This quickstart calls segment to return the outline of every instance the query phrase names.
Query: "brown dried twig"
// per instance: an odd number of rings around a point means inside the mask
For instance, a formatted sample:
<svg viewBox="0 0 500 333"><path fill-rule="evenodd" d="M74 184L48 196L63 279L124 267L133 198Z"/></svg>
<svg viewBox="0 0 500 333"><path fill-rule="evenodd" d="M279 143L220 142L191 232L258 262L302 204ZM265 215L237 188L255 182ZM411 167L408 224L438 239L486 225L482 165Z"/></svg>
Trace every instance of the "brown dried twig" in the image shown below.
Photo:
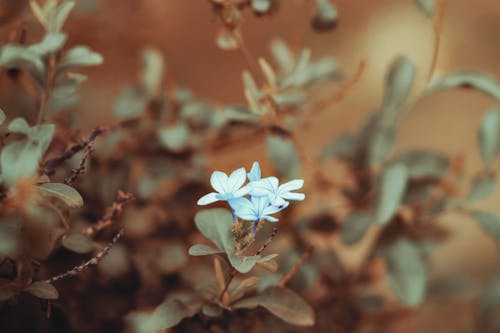
<svg viewBox="0 0 500 333"><path fill-rule="evenodd" d="M278 228L274 227L272 232L268 238L263 244L257 251L255 255L257 256L261 254L274 239L277 235L278 231Z"/></svg>
<svg viewBox="0 0 500 333"><path fill-rule="evenodd" d="M85 229L83 233L89 237L93 236L99 231L109 226L115 222L122 213L125 206L133 200L135 199L133 194L123 191L119 190L118 192L117 199L113 203L106 211L103 217L93 225Z"/></svg>
<svg viewBox="0 0 500 333"><path fill-rule="evenodd" d="M50 175L54 173L56 168L79 152L85 149L95 141L97 137L103 134L109 130L105 127L96 127L86 138L72 146L61 155L57 157L51 159L46 162L43 166L43 174Z"/></svg>
<svg viewBox="0 0 500 333"><path fill-rule="evenodd" d="M84 155L83 156L78 167L73 169L72 168L71 175L64 180L65 184L69 185L73 184L76 179L81 175L85 173L85 165L88 159L90 158L93 151L92 147L94 143L92 140L86 147L84 151Z"/></svg>
<svg viewBox="0 0 500 333"><path fill-rule="evenodd" d="M283 287L297 274L299 270L305 262L311 255L313 251L313 247L309 246L296 264L288 271L286 275L282 277L278 283L278 286Z"/></svg>
<svg viewBox="0 0 500 333"><path fill-rule="evenodd" d="M104 257L106 257L111 249L118 241L122 237L124 233L124 229L121 229L106 246L102 249L92 258L85 262L80 265L76 266L70 270L58 275L45 280L44 282L51 283L69 277L77 275L90 267L98 264L102 261Z"/></svg>

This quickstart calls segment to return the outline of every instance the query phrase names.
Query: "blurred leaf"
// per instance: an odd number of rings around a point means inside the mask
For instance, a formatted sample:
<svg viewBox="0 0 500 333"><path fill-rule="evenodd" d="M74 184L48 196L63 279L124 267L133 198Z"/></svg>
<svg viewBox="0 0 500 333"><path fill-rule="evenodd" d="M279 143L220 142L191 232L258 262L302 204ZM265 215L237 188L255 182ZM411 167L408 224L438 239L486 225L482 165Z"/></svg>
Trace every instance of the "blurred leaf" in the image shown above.
<svg viewBox="0 0 500 333"><path fill-rule="evenodd" d="M216 35L216 44L220 49L225 50L236 50L240 47L239 42L236 36L234 31L230 30L225 27L219 29Z"/></svg>
<svg viewBox="0 0 500 333"><path fill-rule="evenodd" d="M257 86L254 79L249 71L245 70L242 73L242 78L245 97L248 103L250 108L254 113L260 115L266 111L262 109L260 105L260 100L263 95Z"/></svg>
<svg viewBox="0 0 500 333"><path fill-rule="evenodd" d="M375 215L375 223L380 224L384 224L388 223L396 212L404 195L408 178L408 172L406 167L402 164L394 164L385 169L382 173L379 182L378 189L376 194Z"/></svg>
<svg viewBox="0 0 500 333"><path fill-rule="evenodd" d="M323 149L320 154L320 160L324 161L328 159L338 157L347 159L351 157L354 153L357 145L357 138L353 135L349 133L344 133L323 147Z"/></svg>
<svg viewBox="0 0 500 333"><path fill-rule="evenodd" d="M300 170L300 160L296 149L294 144L292 140L288 139L283 139L274 135L267 135L267 153L270 160L275 170L276 170L282 175L286 178L290 179L298 177Z"/></svg>
<svg viewBox="0 0 500 333"><path fill-rule="evenodd" d="M490 174L479 174L474 177L472 182L470 190L467 197L467 201L472 202L486 198L490 196L493 192L496 184L496 180L494 176Z"/></svg>
<svg viewBox="0 0 500 333"><path fill-rule="evenodd" d="M131 257L130 253L124 245L120 244L115 244L111 249L107 255L101 261L97 267L100 273L109 278L118 279L130 271L131 267L130 257Z"/></svg>
<svg viewBox="0 0 500 333"><path fill-rule="evenodd" d="M484 163L487 167L491 166L496 156L499 151L500 145L500 110L496 108L493 108L485 114L481 122L478 134L479 147Z"/></svg>
<svg viewBox="0 0 500 333"><path fill-rule="evenodd" d="M305 302L299 295L289 289L278 287L268 287L256 296L245 298L237 302L232 306L235 308L254 308L258 306L262 306L281 319L291 324L299 326L311 326L315 324L314 312L310 305Z"/></svg>
<svg viewBox="0 0 500 333"><path fill-rule="evenodd" d="M59 294L56 288L51 284L47 282L41 281L36 281L38 282L34 282L25 288L24 291L42 299L50 299L50 300L59 298Z"/></svg>
<svg viewBox="0 0 500 333"><path fill-rule="evenodd" d="M114 113L120 117L124 118L133 117L139 115L145 108L148 101L145 95L144 91L136 87L128 87L120 94L115 103L113 109Z"/></svg>
<svg viewBox="0 0 500 333"><path fill-rule="evenodd" d="M167 300L158 306L153 313L132 313L127 316L127 321L133 333L149 333L156 332L173 327L180 323L183 319L194 316L199 310L199 306L188 306L181 301L176 299L170 299L172 300Z"/></svg>
<svg viewBox="0 0 500 333"><path fill-rule="evenodd" d="M9 125L9 131L14 132L21 133L28 136L22 140L11 142L4 147L0 154L1 178L9 185L13 185L17 180L34 175L37 169L40 161L51 141L56 126L52 124L46 124L40 125L30 128L24 119L20 118L15 118Z"/></svg>
<svg viewBox="0 0 500 333"><path fill-rule="evenodd" d="M148 48L143 51L142 56L142 68L141 79L142 85L145 89L149 96L154 96L158 94L161 88L161 87L165 73L165 64L164 59L162 54L159 50L152 48Z"/></svg>
<svg viewBox="0 0 500 333"><path fill-rule="evenodd" d="M385 259L387 266L387 281L389 286L397 298L409 306L417 306L422 302L425 295L427 280L426 266L417 246L412 242L404 238L400 238L390 244L385 246L382 250L382 255Z"/></svg>
<svg viewBox="0 0 500 333"><path fill-rule="evenodd" d="M280 39L274 39L271 43L271 52L279 67L282 73L286 73L290 71L293 67L295 61L293 53L284 41Z"/></svg>
<svg viewBox="0 0 500 333"><path fill-rule="evenodd" d="M461 88L474 89L498 100L500 99L500 83L495 79L487 74L472 70L464 70L434 79L429 88L429 92L433 93L441 90L457 88Z"/></svg>
<svg viewBox="0 0 500 333"><path fill-rule="evenodd" d="M67 73L66 77L58 82L57 83L52 92L48 107L49 112L55 112L73 105L77 102L77 92L80 87L81 83L85 81L88 78L84 75L75 73Z"/></svg>
<svg viewBox="0 0 500 333"><path fill-rule="evenodd" d="M188 147L190 135L189 129L185 123L181 123L168 127L164 127L159 129L158 135L159 141L163 146L172 151L176 152L180 152L184 150Z"/></svg>
<svg viewBox="0 0 500 333"><path fill-rule="evenodd" d="M412 87L415 76L416 69L414 63L406 57L400 56L394 60L391 64L385 80L385 89L384 96L380 112L381 116L380 120L383 128L395 126L401 112L401 106L408 96Z"/></svg>
<svg viewBox="0 0 500 333"><path fill-rule="evenodd" d="M342 225L341 237L344 243L349 244L354 244L358 242L365 234L368 229L373 223L373 217L371 214L364 212L355 212L346 217Z"/></svg>
<svg viewBox="0 0 500 333"><path fill-rule="evenodd" d="M56 1L47 1L42 8L38 4L36 0L30 0L31 8L35 16L48 32L59 32L62 28L65 22L71 11L75 5L75 0L64 0L59 3Z"/></svg>
<svg viewBox="0 0 500 333"><path fill-rule="evenodd" d="M264 14L270 10L272 5L271 0L252 0L251 2L252 10L257 14Z"/></svg>
<svg viewBox="0 0 500 333"><path fill-rule="evenodd" d="M215 254L222 253L222 251L220 250L215 249L207 245L201 244L195 244L189 248L188 253L193 256L202 256Z"/></svg>
<svg viewBox="0 0 500 333"><path fill-rule="evenodd" d="M103 63L103 58L100 54L93 51L86 46L75 46L66 53L59 64L56 71L58 75L66 71L77 67L92 66L99 65Z"/></svg>
<svg viewBox="0 0 500 333"><path fill-rule="evenodd" d="M82 234L78 233L72 233L62 237L61 245L65 248L71 251L78 253L82 253L82 254L91 252L93 250L94 246L93 242L88 238Z"/></svg>
<svg viewBox="0 0 500 333"><path fill-rule="evenodd" d="M368 312L372 312L376 311L380 309L384 306L385 301L383 297L380 295L373 294L371 295L361 295L356 297L355 300L356 303L363 311Z"/></svg>
<svg viewBox="0 0 500 333"><path fill-rule="evenodd" d="M420 178L433 177L438 178L443 176L447 172L449 165L449 159L445 156L431 151L421 150L409 150L397 156L395 163L401 163L405 165L408 171L408 176L411 178Z"/></svg>
<svg viewBox="0 0 500 333"><path fill-rule="evenodd" d="M79 208L83 206L83 199L78 191L72 187L62 183L47 183L37 186L42 192L45 195L57 198L64 202L68 207L75 208Z"/></svg>
<svg viewBox="0 0 500 333"><path fill-rule="evenodd" d="M40 86L43 86L45 79L45 65L39 55L34 51L20 45L6 44L0 50L0 68L12 68L23 69L31 75Z"/></svg>
<svg viewBox="0 0 500 333"><path fill-rule="evenodd" d="M500 309L500 278L496 278L491 282L486 287L482 293L479 300L479 313L481 316L481 320L489 319L493 316L497 316Z"/></svg>
<svg viewBox="0 0 500 333"><path fill-rule="evenodd" d="M310 60L311 54L311 49L303 49L298 55L296 59L293 67L286 77L283 78L281 85L283 88L287 88L291 86L301 86L307 83L308 79L308 73L307 71Z"/></svg>
<svg viewBox="0 0 500 333"><path fill-rule="evenodd" d="M414 2L419 9L429 18L431 18L434 16L436 8L436 1L434 0L414 0Z"/></svg>
<svg viewBox="0 0 500 333"><path fill-rule="evenodd" d="M497 215L492 213L476 210L470 212L471 216L478 222L483 230L491 236L498 242L500 242L500 217Z"/></svg>
<svg viewBox="0 0 500 333"><path fill-rule="evenodd" d="M18 251L22 249L21 243L19 240L22 230L22 221L20 216L7 216L3 215L2 218L2 223L0 223L0 258L9 257L16 257Z"/></svg>
<svg viewBox="0 0 500 333"><path fill-rule="evenodd" d="M377 126L372 132L371 140L368 143L369 147L368 156L368 161L370 166L377 166L384 162L387 157L391 152L395 144L396 140L396 133L395 129L391 128L384 128Z"/></svg>
<svg viewBox="0 0 500 333"><path fill-rule="evenodd" d="M217 305L212 303L208 303L208 304L203 305L202 309L202 313L207 316L210 317L218 317L222 314L223 310L220 306Z"/></svg>
<svg viewBox="0 0 500 333"><path fill-rule="evenodd" d="M6 119L6 117L4 111L0 109L0 125L2 125Z"/></svg>
<svg viewBox="0 0 500 333"><path fill-rule="evenodd" d="M332 29L336 26L338 19L338 10L330 0L317 0L317 8L316 13L313 17L311 23L313 28L317 31L326 31Z"/></svg>
<svg viewBox="0 0 500 333"><path fill-rule="evenodd" d="M58 32L51 33L47 33L43 39L40 43L34 44L27 48L35 53L40 56L45 56L54 53L58 51L63 47L65 43L67 38L66 34Z"/></svg>

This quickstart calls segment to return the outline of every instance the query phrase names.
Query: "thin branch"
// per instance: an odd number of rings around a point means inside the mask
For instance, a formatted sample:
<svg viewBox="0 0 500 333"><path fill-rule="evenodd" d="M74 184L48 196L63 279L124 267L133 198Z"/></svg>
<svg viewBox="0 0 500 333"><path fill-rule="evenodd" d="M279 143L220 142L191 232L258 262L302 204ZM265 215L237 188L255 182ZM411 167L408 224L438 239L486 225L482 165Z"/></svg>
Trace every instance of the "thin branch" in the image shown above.
<svg viewBox="0 0 500 333"><path fill-rule="evenodd" d="M65 184L69 185L73 184L76 179L81 175L85 173L85 166L88 159L90 158L93 151L92 147L94 143L93 141L88 144L84 150L84 154L77 168L72 169L71 174L71 175L64 180Z"/></svg>
<svg viewBox="0 0 500 333"><path fill-rule="evenodd" d="M265 242L259 249L256 253L255 255L257 256L261 254L274 239L277 235L278 231L278 228L274 227L272 232L268 238Z"/></svg>
<svg viewBox="0 0 500 333"><path fill-rule="evenodd" d="M136 198L130 193L119 190L118 193L117 198L113 204L106 211L103 217L93 225L85 229L83 233L89 237L91 237L101 230L113 224L123 212L124 207Z"/></svg>
<svg viewBox="0 0 500 333"><path fill-rule="evenodd" d="M442 28L444 19L445 9L447 4L447 0L439 0L437 6L437 11L432 23L433 23L434 35L434 45L431 65L429 70L428 77L428 81L431 80L436 68L440 48Z"/></svg>
<svg viewBox="0 0 500 333"><path fill-rule="evenodd" d="M74 276L89 268L98 264L106 257L111 249L118 241L122 237L124 233L124 229L121 229L105 247L97 253L94 257L78 266L76 266L70 270L56 276L49 278L43 282L51 283L65 278Z"/></svg>
<svg viewBox="0 0 500 333"><path fill-rule="evenodd" d="M288 271L286 275L282 277L278 283L278 286L283 287L296 275L302 266L305 262L311 255L313 251L313 247L309 246L296 264Z"/></svg>
<svg viewBox="0 0 500 333"><path fill-rule="evenodd" d="M79 152L83 150L93 143L96 139L99 136L108 131L108 129L104 127L96 127L86 138L72 146L61 155L57 157L51 159L46 162L43 167L43 174L50 175L54 173L56 168Z"/></svg>

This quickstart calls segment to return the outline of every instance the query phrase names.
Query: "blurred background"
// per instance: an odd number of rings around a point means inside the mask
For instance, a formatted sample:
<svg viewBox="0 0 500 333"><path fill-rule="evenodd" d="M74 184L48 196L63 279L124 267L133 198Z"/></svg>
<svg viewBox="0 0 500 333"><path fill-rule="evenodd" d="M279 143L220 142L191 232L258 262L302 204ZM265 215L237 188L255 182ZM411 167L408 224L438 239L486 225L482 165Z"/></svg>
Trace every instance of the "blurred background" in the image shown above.
<svg viewBox="0 0 500 333"><path fill-rule="evenodd" d="M80 0L66 26L70 44L85 44L103 55L105 64L84 71L90 77L83 86L75 115L84 128L89 129L97 125L112 124L115 120L112 111L115 100L124 88L137 80L140 51L151 45L164 53L167 63L167 84L188 87L198 95L218 103L244 103L241 73L248 65L239 51L223 51L215 45L215 36L220 25L207 0ZM367 115L379 106L382 98L384 76L389 63L398 55L405 54L417 64L417 81L413 91L414 96L422 89L431 63L434 41L432 25L416 8L411 0L335 1L341 18L335 30L320 33L313 31L309 24L314 8L314 1L284 0L277 14L259 19L247 11L242 33L253 59L260 57L269 58L269 42L276 36L285 40L295 49L312 48L312 59L331 54L337 59L343 75L347 80L354 75L363 60L367 63L359 81L343 100L317 114L298 135L311 159L317 155L324 143L342 132L359 128ZM467 173L481 168L476 142L477 128L483 113L495 104L493 100L471 91L452 90L433 95L420 101L405 118L399 133L398 148L433 148L451 156L464 155ZM480 69L500 78L500 3L496 0L455 0L449 2L445 12L437 70L446 73L459 69ZM485 282L498 272L500 256L493 240L485 235L475 223L453 216L445 216L441 222L451 230L452 236L432 254L432 269L435 276L459 274ZM473 304L469 300L448 304L437 299L415 311L415 315L393 323L393 332L410 331L410 325L417 331L454 332L471 320ZM27 40L36 39L40 30L32 20L27 2L19 0L2 0L0 4L0 37L3 43L22 23L27 27ZM223 151L211 157L213 169L228 170L241 166L249 166L253 160L262 160L266 170L264 142L256 142L242 151ZM0 104L7 113L16 96L8 82L0 82ZM479 205L500 214L498 188L497 193ZM26 18L25 22L10 21L11 11L21 11ZM338 85L333 84L322 88L324 93L338 89ZM308 183L307 170L304 177Z"/></svg>

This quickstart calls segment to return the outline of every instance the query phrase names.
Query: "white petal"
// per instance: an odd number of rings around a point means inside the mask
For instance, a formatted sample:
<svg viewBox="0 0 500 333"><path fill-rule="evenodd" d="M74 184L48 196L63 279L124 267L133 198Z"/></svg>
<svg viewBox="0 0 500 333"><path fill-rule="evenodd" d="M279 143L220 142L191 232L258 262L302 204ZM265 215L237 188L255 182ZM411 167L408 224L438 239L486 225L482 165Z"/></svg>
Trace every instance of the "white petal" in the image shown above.
<svg viewBox="0 0 500 333"><path fill-rule="evenodd" d="M252 182L248 185L252 188L251 193L251 195L261 196L265 195L269 195L277 193L279 181L276 177L269 177L256 181Z"/></svg>
<svg viewBox="0 0 500 333"><path fill-rule="evenodd" d="M263 219L267 220L269 222L277 222L278 220L277 218L270 216L264 216Z"/></svg>
<svg viewBox="0 0 500 333"><path fill-rule="evenodd" d="M249 173L247 174L249 181L256 181L261 179L261 171L259 163L255 161L253 164L251 169Z"/></svg>
<svg viewBox="0 0 500 333"><path fill-rule="evenodd" d="M288 192L281 195L282 198L288 200L297 200L301 201L305 199L305 194L302 193Z"/></svg>
<svg viewBox="0 0 500 333"><path fill-rule="evenodd" d="M245 168L242 167L232 172L230 176L229 175L228 186L228 190L234 193L235 192L243 185L246 179L246 173Z"/></svg>
<svg viewBox="0 0 500 333"><path fill-rule="evenodd" d="M293 191L302 188L303 184L304 184L304 180L300 179L296 179L291 181L290 181L279 186L279 193L283 193Z"/></svg>
<svg viewBox="0 0 500 333"><path fill-rule="evenodd" d="M234 192L233 195L236 198L242 197L246 195L251 192L251 187L247 185Z"/></svg>
<svg viewBox="0 0 500 333"><path fill-rule="evenodd" d="M218 201L217 197L216 197L218 193L212 192L213 193L209 193L200 198L197 203L199 205L205 205L210 204L214 202Z"/></svg>
<svg viewBox="0 0 500 333"><path fill-rule="evenodd" d="M222 193L227 193L228 188L227 190L228 177L226 173L219 171L214 171L211 176L210 181L210 182L212 186L217 192Z"/></svg>
<svg viewBox="0 0 500 333"><path fill-rule="evenodd" d="M277 206L271 205L267 207L264 210L262 215L268 215L276 213L282 210L287 206L289 205Z"/></svg>
<svg viewBox="0 0 500 333"><path fill-rule="evenodd" d="M281 207L281 209L282 209L288 206L288 202L280 196L274 195L271 199L271 203L272 205L277 207Z"/></svg>

